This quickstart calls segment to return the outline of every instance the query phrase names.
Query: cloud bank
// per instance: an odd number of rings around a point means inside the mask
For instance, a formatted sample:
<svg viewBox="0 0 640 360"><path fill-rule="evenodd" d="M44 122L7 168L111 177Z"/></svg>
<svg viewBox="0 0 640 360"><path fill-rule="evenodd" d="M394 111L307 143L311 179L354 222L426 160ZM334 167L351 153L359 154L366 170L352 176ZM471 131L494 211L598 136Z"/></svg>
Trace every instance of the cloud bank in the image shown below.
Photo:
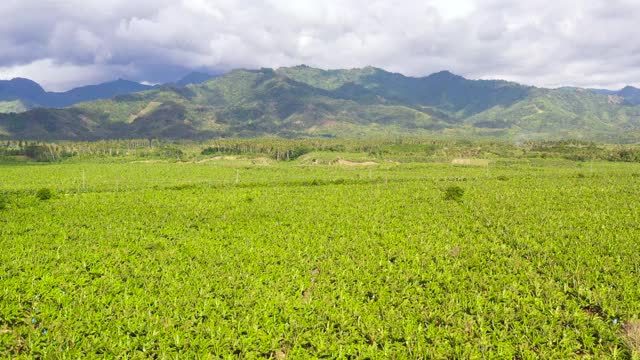
<svg viewBox="0 0 640 360"><path fill-rule="evenodd" d="M171 81L192 70L225 71L234 68L276 67L303 64L324 68L350 68L371 65L410 75L419 76L446 69L470 78L501 78L539 86L554 87L567 85L618 88L628 84L640 85L640 41L633 35L640 11L640 2L633 0L533 0L517 2L510 0L405 0L401 2L385 0L137 0L5 0L0 3L0 79L20 76L32 78L52 90L62 90L78 85L120 78L125 78L153 83Z"/></svg>

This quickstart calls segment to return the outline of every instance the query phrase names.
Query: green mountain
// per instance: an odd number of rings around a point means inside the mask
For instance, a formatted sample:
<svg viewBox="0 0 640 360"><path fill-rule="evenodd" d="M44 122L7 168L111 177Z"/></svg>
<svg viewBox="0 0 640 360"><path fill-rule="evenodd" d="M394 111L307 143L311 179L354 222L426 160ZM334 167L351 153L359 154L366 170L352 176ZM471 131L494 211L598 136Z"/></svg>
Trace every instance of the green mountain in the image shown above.
<svg viewBox="0 0 640 360"><path fill-rule="evenodd" d="M529 88L504 81L471 81L446 71L441 72L422 78L407 77L400 74L391 73L371 67L346 71L342 70L325 71L304 66L279 69L278 72L293 79L319 88L345 94L368 94L418 108L432 108L436 110L443 111L457 118L462 118L498 105L507 105L519 100L527 95Z"/></svg>
<svg viewBox="0 0 640 360"><path fill-rule="evenodd" d="M606 95L598 95L582 89L532 89L530 95L525 99L506 107L498 106L467 118L466 122L478 128L497 128L510 129L509 133L519 138L564 138L604 140L613 142L624 141L637 141L633 138L638 138L640 126L640 107L626 105L622 99Z"/></svg>
<svg viewBox="0 0 640 360"><path fill-rule="evenodd" d="M304 66L290 68L250 70L236 70L198 85L156 87L148 91L118 96L112 99L82 103L66 109L40 109L19 114L0 115L0 136L25 139L60 140L119 138L181 138L242 137L272 135L291 137L321 136L354 137L410 134L415 135L497 137L519 140L537 138L553 139L566 137L609 141L636 141L640 136L640 107L631 106L617 97L578 89L541 89L499 80L469 80L445 71L417 79L371 67L349 70L322 70Z"/></svg>

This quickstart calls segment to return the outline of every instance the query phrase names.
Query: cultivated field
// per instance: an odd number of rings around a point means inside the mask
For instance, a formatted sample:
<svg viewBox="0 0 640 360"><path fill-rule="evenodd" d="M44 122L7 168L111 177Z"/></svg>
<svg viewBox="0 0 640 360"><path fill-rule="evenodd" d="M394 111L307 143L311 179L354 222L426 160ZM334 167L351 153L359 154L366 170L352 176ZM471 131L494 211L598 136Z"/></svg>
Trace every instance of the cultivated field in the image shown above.
<svg viewBox="0 0 640 360"><path fill-rule="evenodd" d="M366 358L377 359L426 358L638 358L640 300L640 167L639 163L577 162L564 159L493 159L489 162L413 162L318 152L282 162L260 156L210 156L187 161L165 160L115 161L79 160L48 164L18 163L0 165L0 300L0 358ZM35 194L40 188L50 188L52 197L41 201Z"/></svg>

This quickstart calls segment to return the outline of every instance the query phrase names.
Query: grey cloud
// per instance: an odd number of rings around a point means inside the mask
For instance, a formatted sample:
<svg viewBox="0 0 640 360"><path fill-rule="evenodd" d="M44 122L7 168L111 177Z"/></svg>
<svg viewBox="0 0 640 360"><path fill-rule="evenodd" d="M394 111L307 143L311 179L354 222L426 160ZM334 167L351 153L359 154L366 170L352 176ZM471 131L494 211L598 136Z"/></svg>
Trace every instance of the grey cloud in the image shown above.
<svg viewBox="0 0 640 360"><path fill-rule="evenodd" d="M4 20L0 25L0 78L20 75L33 78L51 89L60 89L85 83L123 77L141 81L160 82L171 80L190 70L220 71L238 67L277 67L303 63L324 68L344 68L372 65L411 75L423 75L445 69L473 78L502 78L540 86L557 86L566 85L620 87L627 83L639 84L640 76L636 70L640 53L640 42L633 37L640 3L630 0L535 0L518 2L510 0L459 0L471 3L471 10L460 17L447 17L444 10L458 10L442 0L409 0L401 2L386 0L254 0L136 0L5 0L0 5L0 15Z"/></svg>

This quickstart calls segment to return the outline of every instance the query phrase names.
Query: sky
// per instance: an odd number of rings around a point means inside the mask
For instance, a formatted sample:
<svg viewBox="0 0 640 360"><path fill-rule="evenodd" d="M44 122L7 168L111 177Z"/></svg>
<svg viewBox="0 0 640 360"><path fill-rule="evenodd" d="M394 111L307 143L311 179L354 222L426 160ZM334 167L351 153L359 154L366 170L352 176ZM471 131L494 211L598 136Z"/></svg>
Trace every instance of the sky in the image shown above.
<svg viewBox="0 0 640 360"><path fill-rule="evenodd" d="M640 19L640 0L260 0L0 0L0 79L23 77L35 80L51 91L61 91L77 86L123 78L149 83L173 81L193 70L218 73L237 68L281 67L301 64L328 69L374 66L412 76L422 76L445 70L473 79L504 79L542 87L578 86L617 89L627 85L640 86L640 37L635 34Z"/></svg>

